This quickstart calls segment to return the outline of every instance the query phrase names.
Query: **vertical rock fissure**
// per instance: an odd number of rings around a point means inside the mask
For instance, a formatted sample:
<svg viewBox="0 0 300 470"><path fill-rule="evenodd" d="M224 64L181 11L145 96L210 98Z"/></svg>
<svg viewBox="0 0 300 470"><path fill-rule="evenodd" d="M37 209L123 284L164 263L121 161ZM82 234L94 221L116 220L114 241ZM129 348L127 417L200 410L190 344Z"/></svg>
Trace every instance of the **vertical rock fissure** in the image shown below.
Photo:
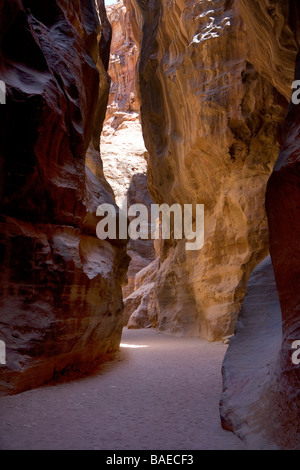
<svg viewBox="0 0 300 470"><path fill-rule="evenodd" d="M139 203L145 205L150 213L150 207L153 202L148 191L147 178L147 165L148 155L144 143L140 120L140 108L136 83L136 71L139 49L134 38L128 1L119 0L115 5L107 6L107 14L112 30L112 40L108 72L111 80L110 95L104 126L101 138L101 152L105 176L113 189L117 205L124 209ZM148 298L153 285L152 280L157 264L153 241L149 240L130 240L128 246L128 253L131 258L128 274L128 284L122 288L125 306L124 319L124 324L133 329L153 325L148 315ZM140 292L140 279L143 275L143 288Z"/></svg>

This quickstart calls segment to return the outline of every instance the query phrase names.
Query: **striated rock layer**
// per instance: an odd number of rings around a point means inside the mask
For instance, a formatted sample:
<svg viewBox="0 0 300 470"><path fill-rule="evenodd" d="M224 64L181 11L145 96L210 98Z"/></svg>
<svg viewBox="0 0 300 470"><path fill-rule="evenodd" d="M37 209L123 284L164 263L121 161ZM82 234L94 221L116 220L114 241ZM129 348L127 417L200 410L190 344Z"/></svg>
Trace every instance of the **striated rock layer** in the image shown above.
<svg viewBox="0 0 300 470"><path fill-rule="evenodd" d="M1 368L0 391L7 393L13 393L45 383L69 366L83 370L106 353L118 349L121 335L123 306L121 286L128 262L124 246L99 241L96 237L96 209L101 202L113 202L113 193L104 178L99 150L99 137L108 99L109 81L100 55L103 59L103 39L109 47L109 30L103 29L101 35L99 19L94 0L68 2L64 0L41 2L30 0L3 0L0 9L0 77L7 85L7 106L1 106L0 171L1 178L0 193L0 259L1 264L0 283L0 339L6 342L7 364ZM104 15L103 2L99 1L100 14Z"/></svg>
<svg viewBox="0 0 300 470"><path fill-rule="evenodd" d="M133 35L130 17L130 11L126 7L128 0L120 0L117 4L107 7L107 13L112 29L112 38L110 60L108 71L111 78L111 85L108 106L101 141L101 154L104 167L104 173L114 192L116 202L119 207L123 207L127 197L127 207L136 204L145 204L149 209L153 202L149 194L147 186L147 160L148 156L143 139L139 115L139 102L136 93L136 65L139 51ZM149 265L155 256L153 241L130 240L128 246L128 253L131 259L128 271L128 282L123 288L123 296L125 300L135 289L135 277L139 271ZM125 303L125 309L124 316L126 325L129 314Z"/></svg>
<svg viewBox="0 0 300 470"><path fill-rule="evenodd" d="M252 42L251 27L245 19L248 2L218 0L197 2L193 0L156 0L147 3L141 0L131 0L131 14L134 32L141 48L138 67L143 131L149 158L148 177L151 196L158 203L205 204L205 244L202 250L190 252L185 251L185 241L165 241L160 251L160 268L155 280L155 297L152 301L159 329L217 340L233 332L249 276L253 269L268 253L268 229L264 204L266 185L279 151L278 135L279 127L285 116L290 88L289 71L281 79L282 87L276 87L277 74L272 81L261 71L264 55L256 63L250 53ZM285 41L280 50L288 43L288 48L295 56L296 46L291 30L284 28ZM265 44L265 50L270 50L271 40Z"/></svg>
<svg viewBox="0 0 300 470"><path fill-rule="evenodd" d="M111 85L109 101L107 113L107 119L114 114L116 119L116 112L139 112L139 104L136 95L136 66L139 54L139 50L133 35L132 27L130 19L130 12L127 8L128 0L121 0L116 4L107 7L107 13L112 29L112 40L110 54L109 73L112 82Z"/></svg>
<svg viewBox="0 0 300 470"><path fill-rule="evenodd" d="M299 150L300 146L300 107L291 103L281 133L282 148L267 187L266 204L270 234L270 250L278 292L275 292L275 280L269 281L271 275L261 269L254 273L248 287L248 293L240 315L235 338L231 343L223 365L224 391L221 402L221 413L224 427L232 430L248 441L252 446L262 448L266 445L283 449L300 449L300 397L299 393L300 381L300 366L293 363L292 358L294 352L293 343L300 339L300 322L299 318L300 302L300 272L299 268L300 252L299 240L300 236ZM278 89L289 96L293 77L294 62L296 61L296 80L300 80L300 56L296 60L295 43L299 49L300 10L298 2L248 2L241 0L240 4L253 37L251 55L264 75L275 84ZM266 53L268 49L272 52L272 63L266 62ZM255 288L254 281L261 277ZM271 268L264 266L270 272Z"/></svg>

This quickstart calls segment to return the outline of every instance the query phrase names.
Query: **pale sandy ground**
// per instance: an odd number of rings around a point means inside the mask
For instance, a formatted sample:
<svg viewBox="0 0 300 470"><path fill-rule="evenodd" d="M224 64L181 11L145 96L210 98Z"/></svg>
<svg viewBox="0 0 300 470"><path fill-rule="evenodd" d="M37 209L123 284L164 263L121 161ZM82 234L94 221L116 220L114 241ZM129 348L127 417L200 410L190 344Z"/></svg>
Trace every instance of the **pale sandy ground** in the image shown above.
<svg viewBox="0 0 300 470"><path fill-rule="evenodd" d="M163 335L151 330L129 331L124 329L122 344L148 347L123 347L118 360L105 366L101 374L73 382L33 390L15 396L0 398L0 449L68 449L145 450L244 449L243 443L235 436L223 430L220 425L218 405L221 391L221 365L227 346L221 343L210 343L197 339L176 338Z"/></svg>

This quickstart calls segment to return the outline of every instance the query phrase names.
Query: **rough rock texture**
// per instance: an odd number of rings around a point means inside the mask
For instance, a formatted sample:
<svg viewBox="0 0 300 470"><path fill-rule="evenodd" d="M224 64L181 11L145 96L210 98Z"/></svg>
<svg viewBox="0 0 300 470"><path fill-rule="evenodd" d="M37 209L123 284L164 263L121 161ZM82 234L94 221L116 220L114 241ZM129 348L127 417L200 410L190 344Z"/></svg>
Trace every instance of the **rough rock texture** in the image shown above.
<svg viewBox="0 0 300 470"><path fill-rule="evenodd" d="M149 194L147 186L147 173L146 150L144 146L140 124L137 115L131 121L132 115L124 112L124 120L121 125L115 128L110 125L110 121L106 122L101 139L101 156L103 161L105 177L110 184L114 191L116 203L123 208L125 201L125 196L127 199L127 208L132 205L140 202L149 208L153 202ZM125 299L133 291L135 275L146 266L154 259L155 255L154 245L152 240L130 240L128 246L128 253L131 258L128 273L128 284L123 287L123 295Z"/></svg>
<svg viewBox="0 0 300 470"><path fill-rule="evenodd" d="M299 290L300 280L299 260L300 256L299 237L300 202L299 158L300 138L300 108L291 103L286 119L282 127L281 138L282 148L267 187L266 203L270 234L270 250L282 313L282 334L279 330L278 316L279 312L279 303L275 300L276 294L270 282L270 268L265 266L269 273L262 277L263 270L259 268L254 274L248 288L249 294L242 309L235 337L231 343L223 365L224 384L225 388L221 403L221 412L224 427L232 430L256 446L266 445L284 449L300 449L300 397L299 393L300 381L300 366L292 363L292 343L300 338L300 324L299 320L300 300ZM271 12L269 2L242 2L247 20L253 33L252 54L265 75L276 84L277 89L290 94L290 86L286 88L286 76L292 84L293 78L292 71L296 57L294 44L299 45L300 11L298 2L272 2ZM299 54L296 63L296 79L300 80L300 59ZM272 62L264 62L267 48L272 51ZM254 280L259 281L255 287ZM257 310L262 313L258 317ZM263 292L261 286L266 288Z"/></svg>
<svg viewBox="0 0 300 470"><path fill-rule="evenodd" d="M283 339L281 350L277 362L276 370L273 378L271 408L277 410L272 414L274 427L272 437L281 447L300 449L300 366L292 363L291 358L293 352L292 347L293 341L300 341L300 268L299 264L300 256L300 223L300 119L300 107L291 104L288 115L283 128L283 147L268 184L267 193L267 209L270 232L270 249L282 311ZM298 54L296 69L296 80L300 80L300 54ZM300 15L300 8L297 9Z"/></svg>
<svg viewBox="0 0 300 470"><path fill-rule="evenodd" d="M153 262L137 273L134 280L134 288L132 293L124 300L125 307L124 310L124 322L128 327L130 329L143 328L150 325L155 328L157 327L156 307L152 304L155 300L155 279L159 266L159 258L156 258Z"/></svg>
<svg viewBox="0 0 300 470"><path fill-rule="evenodd" d="M185 240L164 242L160 254L160 270L155 280L156 312L159 328L175 333L201 336L211 340L217 340L233 332L251 270L268 254L268 231L264 202L266 185L279 151L278 134L279 125L284 119L291 82L288 71L280 78L281 67L271 82L261 70L265 58L262 54L256 61L252 60L251 48L254 42L252 30L245 19L250 2L219 0L215 1L173 0L155 0L148 3L141 0L130 0L134 35L141 45L139 64L139 83L143 132L149 156L148 178L151 196L157 203L205 204L205 245L201 251L185 252ZM292 56L296 54L295 38L287 27L282 32ZM268 24L274 36L281 25L273 26L274 21L270 15ZM272 51L272 39L268 39L264 47L266 51ZM282 82L282 87L275 87L277 77ZM284 45L279 44L280 54L284 52Z"/></svg>
<svg viewBox="0 0 300 470"><path fill-rule="evenodd" d="M127 197L127 207L137 203L142 203L149 208L153 202L149 194L147 186L147 159L148 155L144 144L139 116L139 103L136 94L135 78L136 74L136 65L138 57L138 48L133 37L129 11L126 7L127 1L120 0L118 3L107 8L108 17L112 27L112 39L110 61L108 72L111 78L111 86L109 100L101 142L101 152L105 176L114 191L115 199L119 207L123 207L125 197ZM151 263L155 256L153 241L130 241L128 247L128 253L131 258L128 273L128 283L123 288L123 295L125 299L133 292L136 274L142 269ZM124 318L128 319L128 313L125 312Z"/></svg>
<svg viewBox="0 0 300 470"><path fill-rule="evenodd" d="M45 383L67 367L75 367L84 371L93 361L118 348L121 336L123 307L121 285L128 263L124 246L99 241L95 234L97 206L102 202L113 202L113 194L103 175L99 151L99 138L107 104L109 84L104 65L100 59L100 25L94 1L88 0L37 2L33 0L3 0L0 7L0 78L7 84L7 106L1 106L0 169L1 180L0 191L1 234L0 239L1 281L0 302L0 338L5 341L7 348L7 367L1 367L0 391L12 393Z"/></svg>
<svg viewBox="0 0 300 470"><path fill-rule="evenodd" d="M257 71L271 82L282 95L283 94L289 102L291 94L291 85L294 74L296 56L300 39L299 20L300 22L298 0L291 0L287 1L279 0L236 0L237 6L241 13L246 26L249 37L248 46L248 58L255 67Z"/></svg>
<svg viewBox="0 0 300 470"><path fill-rule="evenodd" d="M139 51L133 35L130 19L130 13L126 6L129 0L120 0L117 4L107 7L107 13L112 29L112 38L109 69L109 74L112 80L109 102L107 113L107 118L115 114L118 109L122 112L127 111L139 113L139 104L136 95L136 86L135 82L136 72L136 64L138 59Z"/></svg>
<svg viewBox="0 0 300 470"><path fill-rule="evenodd" d="M282 340L282 331L281 312L271 259L268 257L254 270L250 277L244 302L237 322L235 335L231 340L223 364L223 383L224 391L222 396L220 408L223 427L229 430L233 430L240 437L247 440L250 447L262 449L275 447L273 441L268 441L265 430L259 425L262 418L267 429L272 426L271 419L265 414L269 412L268 402L264 396L269 395L271 373L273 373Z"/></svg>

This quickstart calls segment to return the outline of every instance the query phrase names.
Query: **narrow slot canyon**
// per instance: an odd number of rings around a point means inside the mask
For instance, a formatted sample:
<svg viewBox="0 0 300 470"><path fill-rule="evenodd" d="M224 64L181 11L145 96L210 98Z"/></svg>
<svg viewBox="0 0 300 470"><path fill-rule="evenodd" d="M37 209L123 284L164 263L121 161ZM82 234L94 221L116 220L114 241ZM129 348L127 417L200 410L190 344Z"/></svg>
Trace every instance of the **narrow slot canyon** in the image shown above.
<svg viewBox="0 0 300 470"><path fill-rule="evenodd" d="M297 0L80 0L68 1L4 0L0 6L0 177L0 396L0 450L104 450L115 451L154 450L185 451L208 450L300 450L300 320L300 227L299 190L300 82L299 53L300 10ZM164 219L163 205L170 214Z"/></svg>

